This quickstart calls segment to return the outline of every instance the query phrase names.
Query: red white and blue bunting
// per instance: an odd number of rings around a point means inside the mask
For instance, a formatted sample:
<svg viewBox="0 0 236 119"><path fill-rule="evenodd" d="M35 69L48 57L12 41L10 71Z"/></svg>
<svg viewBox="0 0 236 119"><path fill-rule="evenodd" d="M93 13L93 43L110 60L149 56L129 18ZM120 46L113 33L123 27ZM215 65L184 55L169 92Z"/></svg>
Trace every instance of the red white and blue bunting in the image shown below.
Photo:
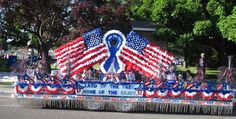
<svg viewBox="0 0 236 119"><path fill-rule="evenodd" d="M29 84L29 91L33 93L33 94L37 94L41 93L44 89L44 87L42 85L38 84Z"/></svg>
<svg viewBox="0 0 236 119"><path fill-rule="evenodd" d="M143 83L122 82L118 83L110 82L85 81L77 81L75 82L69 81L69 83L65 84L63 82L56 84L50 84L42 83L36 84L18 83L15 88L17 93L22 94L54 94L52 95L58 94L69 95L73 94L84 95L110 96L129 96L133 97L162 98L167 98L169 97L174 98L178 98L183 97L189 99L196 99L196 97L200 97L205 100L214 100L216 96L217 100L226 101L232 100L234 93L230 90L224 88L228 86L226 84L222 84L218 86L217 90L214 90L210 84L206 84L195 83L188 85L185 89L180 82L176 82L169 84L164 82L157 84L144 85Z"/></svg>

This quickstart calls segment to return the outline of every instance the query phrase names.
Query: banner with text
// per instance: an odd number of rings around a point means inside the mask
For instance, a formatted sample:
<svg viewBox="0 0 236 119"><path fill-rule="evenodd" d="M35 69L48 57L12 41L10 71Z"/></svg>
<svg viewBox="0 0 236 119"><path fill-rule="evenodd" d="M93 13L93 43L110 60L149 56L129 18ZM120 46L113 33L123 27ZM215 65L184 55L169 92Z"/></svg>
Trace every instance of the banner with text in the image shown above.
<svg viewBox="0 0 236 119"><path fill-rule="evenodd" d="M91 82L87 81L89 82L79 82L79 85L84 88L79 89L78 93L76 94L85 95L91 95L108 96L124 96L139 97L143 97L143 91L138 90L140 84L134 83L123 83L105 82Z"/></svg>

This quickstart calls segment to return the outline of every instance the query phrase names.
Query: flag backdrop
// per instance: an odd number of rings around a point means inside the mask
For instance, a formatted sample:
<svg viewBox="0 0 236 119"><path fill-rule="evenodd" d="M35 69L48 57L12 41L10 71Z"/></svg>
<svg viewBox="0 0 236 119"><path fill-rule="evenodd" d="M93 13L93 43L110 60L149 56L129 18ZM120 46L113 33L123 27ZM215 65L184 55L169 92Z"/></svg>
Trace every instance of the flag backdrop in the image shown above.
<svg viewBox="0 0 236 119"><path fill-rule="evenodd" d="M149 78L157 79L161 77L159 77L160 71L165 71L174 59L173 55L164 50L161 50L160 47L150 42L132 30L127 36L125 45L122 50L119 57L125 65L126 65L127 69L131 69L139 72ZM57 63L59 64L62 74L64 75L67 73L68 65L70 61L71 76L72 76L92 66L97 63L100 63L105 60L108 56L108 49L102 41L102 35L100 29L96 29L91 31L80 37L60 47L55 50L55 55L57 59Z"/></svg>
<svg viewBox="0 0 236 119"><path fill-rule="evenodd" d="M95 29L72 41L66 44L59 47L60 48L55 49L55 55L61 71L62 75L66 75L68 69L70 66L70 76L73 76L92 66L103 61L107 56L107 48L103 42L102 44L102 38L101 29L97 28L99 29Z"/></svg>
<svg viewBox="0 0 236 119"><path fill-rule="evenodd" d="M133 31L131 31L127 36L126 42L127 42L121 53L120 59L125 63L127 68L130 69L132 69L138 71L147 77L156 79L160 78L159 76L160 70L165 71L172 62L174 58L173 55L164 50L161 50L159 46L155 45L155 44L150 42L146 39L141 36L135 32Z"/></svg>

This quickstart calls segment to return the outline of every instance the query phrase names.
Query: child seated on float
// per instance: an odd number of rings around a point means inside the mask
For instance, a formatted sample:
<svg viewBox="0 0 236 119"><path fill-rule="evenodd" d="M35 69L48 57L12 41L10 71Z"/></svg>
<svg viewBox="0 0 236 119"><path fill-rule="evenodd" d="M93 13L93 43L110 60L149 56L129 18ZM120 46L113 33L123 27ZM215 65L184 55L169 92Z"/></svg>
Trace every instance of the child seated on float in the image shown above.
<svg viewBox="0 0 236 119"><path fill-rule="evenodd" d="M187 70L184 75L184 79L187 84L193 83L193 78L190 70Z"/></svg>
<svg viewBox="0 0 236 119"><path fill-rule="evenodd" d="M177 79L177 81L184 82L183 75L179 73Z"/></svg>
<svg viewBox="0 0 236 119"><path fill-rule="evenodd" d="M98 79L97 77L98 81L102 81L104 77L104 75L101 70L97 70L96 72L97 74Z"/></svg>
<svg viewBox="0 0 236 119"><path fill-rule="evenodd" d="M165 74L164 77L166 80L168 85L172 86L172 85L176 83L177 79L175 71L175 64L171 64L171 65L168 70Z"/></svg>
<svg viewBox="0 0 236 119"><path fill-rule="evenodd" d="M136 80L135 75L133 71L130 71L128 75L129 77L128 81L133 82Z"/></svg>
<svg viewBox="0 0 236 119"><path fill-rule="evenodd" d="M119 77L119 75L117 74L112 73L108 73L104 75L106 76L103 77L103 81L112 82L120 82Z"/></svg>
<svg viewBox="0 0 236 119"><path fill-rule="evenodd" d="M167 81L172 80L176 80L177 79L175 71L175 66L173 63L169 68L164 77Z"/></svg>

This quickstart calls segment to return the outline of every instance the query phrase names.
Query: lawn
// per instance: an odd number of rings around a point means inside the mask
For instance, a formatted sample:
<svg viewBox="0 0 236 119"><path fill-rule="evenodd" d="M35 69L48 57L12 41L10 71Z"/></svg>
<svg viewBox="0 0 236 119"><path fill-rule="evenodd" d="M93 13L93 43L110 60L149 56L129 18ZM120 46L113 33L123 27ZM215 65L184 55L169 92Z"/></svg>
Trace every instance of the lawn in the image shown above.
<svg viewBox="0 0 236 119"><path fill-rule="evenodd" d="M8 66L8 60L6 59L1 59L0 57L0 72L10 72L11 71L9 67Z"/></svg>
<svg viewBox="0 0 236 119"><path fill-rule="evenodd" d="M14 83L10 82L0 82L0 85L12 85Z"/></svg>
<svg viewBox="0 0 236 119"><path fill-rule="evenodd" d="M217 79L217 74L220 72L215 69L211 68L206 68L206 75L208 79ZM189 66L186 70L186 68L181 66L177 66L177 70L181 70L179 71L184 72L187 70L190 70L194 76L197 72L197 67L191 66Z"/></svg>

